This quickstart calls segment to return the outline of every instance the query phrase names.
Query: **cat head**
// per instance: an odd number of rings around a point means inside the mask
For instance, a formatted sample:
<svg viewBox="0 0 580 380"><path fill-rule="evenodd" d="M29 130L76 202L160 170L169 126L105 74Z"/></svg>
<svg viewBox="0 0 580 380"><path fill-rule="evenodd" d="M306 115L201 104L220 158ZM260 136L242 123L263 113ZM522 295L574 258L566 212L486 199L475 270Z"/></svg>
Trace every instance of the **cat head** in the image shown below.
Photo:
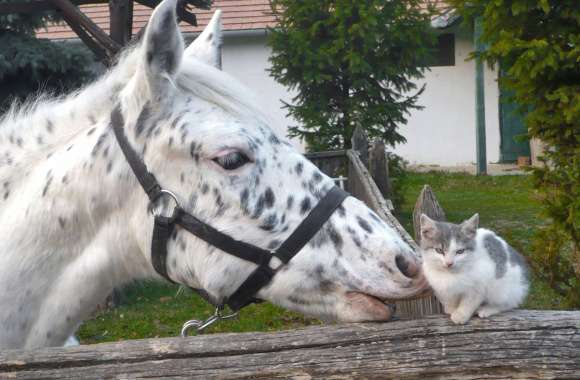
<svg viewBox="0 0 580 380"><path fill-rule="evenodd" d="M458 270L473 258L475 246L475 237L479 222L479 215L475 214L469 219L459 224L440 222L433 220L423 213L420 218L421 242L421 247L423 251L423 257L425 261L446 270Z"/></svg>

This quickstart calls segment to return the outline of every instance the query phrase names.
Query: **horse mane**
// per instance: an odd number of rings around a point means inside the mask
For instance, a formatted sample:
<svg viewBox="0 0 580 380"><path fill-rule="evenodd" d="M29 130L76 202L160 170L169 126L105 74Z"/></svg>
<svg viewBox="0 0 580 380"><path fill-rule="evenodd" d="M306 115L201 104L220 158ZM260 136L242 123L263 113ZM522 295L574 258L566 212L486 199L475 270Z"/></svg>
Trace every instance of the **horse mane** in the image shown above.
<svg viewBox="0 0 580 380"><path fill-rule="evenodd" d="M259 103L253 92L229 74L215 68L199 61L193 57L188 57L184 56L181 67L176 79L176 86L179 88L221 108L235 116L245 119L257 119L268 124L269 120L264 111L260 108Z"/></svg>

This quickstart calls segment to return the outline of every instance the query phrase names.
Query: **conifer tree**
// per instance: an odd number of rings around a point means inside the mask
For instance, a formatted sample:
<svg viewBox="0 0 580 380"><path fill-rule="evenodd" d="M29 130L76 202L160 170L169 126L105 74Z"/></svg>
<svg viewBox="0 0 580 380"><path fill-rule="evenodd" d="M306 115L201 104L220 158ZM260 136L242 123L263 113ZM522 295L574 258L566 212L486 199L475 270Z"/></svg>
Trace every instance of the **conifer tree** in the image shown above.
<svg viewBox="0 0 580 380"><path fill-rule="evenodd" d="M350 147L352 133L357 125L362 126L371 138L379 137L392 146L406 140L398 131L398 127L406 122L409 114L412 110L421 108L417 100L425 87L417 87L416 80L421 78L426 67L433 39L430 29L430 12L424 8L424 0L369 0L361 1L339 0L272 0L272 8L278 19L278 26L270 30L269 43L273 51L271 57L271 75L278 81L296 93L291 103L284 104L289 113L299 124L289 128L289 136L304 138L310 150L344 149Z"/></svg>

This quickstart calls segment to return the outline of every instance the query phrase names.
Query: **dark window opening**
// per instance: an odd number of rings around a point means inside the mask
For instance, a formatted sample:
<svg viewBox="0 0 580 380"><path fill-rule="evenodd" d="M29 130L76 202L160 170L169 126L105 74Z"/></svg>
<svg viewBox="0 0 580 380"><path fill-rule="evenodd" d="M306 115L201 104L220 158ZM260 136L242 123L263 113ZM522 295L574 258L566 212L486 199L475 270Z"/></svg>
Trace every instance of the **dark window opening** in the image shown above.
<svg viewBox="0 0 580 380"><path fill-rule="evenodd" d="M442 35L437 36L437 40L434 48L433 57L433 61L430 65L431 67L444 66L455 66L455 35L451 33L441 34Z"/></svg>

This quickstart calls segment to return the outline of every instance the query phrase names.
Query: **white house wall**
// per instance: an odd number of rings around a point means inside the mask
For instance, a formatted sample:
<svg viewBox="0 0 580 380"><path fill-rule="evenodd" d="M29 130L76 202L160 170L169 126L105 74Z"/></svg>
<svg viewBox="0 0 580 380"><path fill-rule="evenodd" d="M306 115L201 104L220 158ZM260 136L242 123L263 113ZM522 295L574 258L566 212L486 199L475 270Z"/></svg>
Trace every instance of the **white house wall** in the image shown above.
<svg viewBox="0 0 580 380"><path fill-rule="evenodd" d="M257 94L263 109L272 122L271 126L282 137L286 137L288 128L293 122L286 117L287 111L282 108L281 98L288 103L292 100L289 91L273 79L267 71L269 64L268 59L272 50L266 44L265 33L263 36L245 37L225 37L222 50L222 66L223 70L234 76ZM290 140L298 149L303 150L303 145L298 139Z"/></svg>
<svg viewBox="0 0 580 380"><path fill-rule="evenodd" d="M426 83L426 88L419 101L424 109L412 112L407 125L401 127L401 133L407 138L407 143L398 145L395 151L413 164L431 164L448 166L474 163L476 159L475 122L475 62L466 60L473 49L472 36L461 32L455 35L455 66L434 67L427 73L421 83ZM487 162L497 162L499 158L499 130L497 73L486 66L484 70L485 86L486 146Z"/></svg>
<svg viewBox="0 0 580 380"><path fill-rule="evenodd" d="M472 163L476 160L475 125L475 65L473 61L465 61L473 48L471 35L459 32L456 36L455 45L455 66L445 67L435 67L425 74L423 82L427 84L426 89L419 101L425 108L412 114L407 125L401 128L401 132L407 139L407 143L397 146L395 151L413 164L458 165ZM281 100L290 101L291 97L286 88L277 83L268 73L270 49L266 45L265 35L246 37L228 37L224 38L223 57L223 69L237 78L256 92L265 110L271 118L273 127L281 136L285 136L288 126L294 124L286 118L286 110L282 108ZM485 73L486 140L488 162L497 162L499 158L499 131L497 74L486 66ZM298 147L303 147L299 140L292 141Z"/></svg>

